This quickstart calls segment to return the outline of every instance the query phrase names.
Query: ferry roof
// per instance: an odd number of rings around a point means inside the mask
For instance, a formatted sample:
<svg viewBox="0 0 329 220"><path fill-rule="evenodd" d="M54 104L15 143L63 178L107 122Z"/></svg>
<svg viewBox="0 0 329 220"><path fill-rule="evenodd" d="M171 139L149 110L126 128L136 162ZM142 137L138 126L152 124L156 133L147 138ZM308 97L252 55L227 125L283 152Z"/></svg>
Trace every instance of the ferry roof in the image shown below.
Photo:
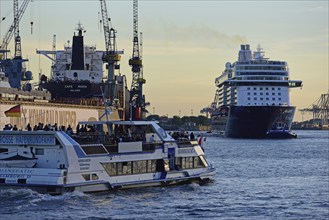
<svg viewBox="0 0 329 220"><path fill-rule="evenodd" d="M81 124L96 124L94 125L101 124L108 124L106 123L121 125L149 125L158 123L158 121L82 121L78 123Z"/></svg>

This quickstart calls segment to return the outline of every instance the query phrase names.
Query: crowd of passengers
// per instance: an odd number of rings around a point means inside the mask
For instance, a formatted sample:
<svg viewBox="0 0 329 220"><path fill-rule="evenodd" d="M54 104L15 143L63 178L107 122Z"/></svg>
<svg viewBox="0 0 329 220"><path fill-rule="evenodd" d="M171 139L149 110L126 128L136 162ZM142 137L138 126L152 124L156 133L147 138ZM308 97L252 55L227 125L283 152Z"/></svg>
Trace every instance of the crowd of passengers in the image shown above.
<svg viewBox="0 0 329 220"><path fill-rule="evenodd" d="M62 125L63 126L58 126L56 122L54 125L48 124L39 123L32 128L29 122L25 128L28 131L42 131L40 130L47 131L56 131L60 130L64 131L69 134L72 134L73 131L71 126L69 124L67 128L66 127ZM6 124L4 128L3 127L4 132L5 130L10 131L16 131L20 130L21 132L21 129L19 129L18 130L17 125L12 126L11 124Z"/></svg>
<svg viewBox="0 0 329 220"><path fill-rule="evenodd" d="M149 140L146 140L146 131L143 129L136 129L136 127L126 126L122 126L118 125L120 126L115 126L114 130L114 134L109 136L110 141L114 143L125 142L129 142L140 141L152 143L156 142L154 135L150 135ZM32 128L29 122L26 127L26 131L38 131L42 130L47 131L59 131L57 130L65 131L69 135L73 135L73 129L69 124L67 128L63 125L59 127L56 122L54 125L48 124L44 125L43 123L39 123ZM178 141L182 141L197 140L200 145L204 141L206 141L206 138L202 141L203 137L199 134L196 139L193 132L189 133L184 131L175 131L173 132L169 132L168 134ZM95 126L91 125L84 125L80 126L79 123L76 128L77 133L96 132ZM12 126L11 124L6 124L3 130L9 130L16 131L18 130L17 125Z"/></svg>

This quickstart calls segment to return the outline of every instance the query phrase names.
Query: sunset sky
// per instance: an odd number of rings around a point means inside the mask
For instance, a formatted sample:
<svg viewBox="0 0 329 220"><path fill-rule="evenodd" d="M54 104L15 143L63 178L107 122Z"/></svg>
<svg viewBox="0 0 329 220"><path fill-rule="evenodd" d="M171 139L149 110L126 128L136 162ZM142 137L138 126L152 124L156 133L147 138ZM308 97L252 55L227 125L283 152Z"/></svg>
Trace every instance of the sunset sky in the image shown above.
<svg viewBox="0 0 329 220"><path fill-rule="evenodd" d="M151 103L148 109L150 113L169 116L178 115L198 115L201 109L209 105L213 101L216 89L214 81L224 69L226 62L233 62L237 60L240 44L250 44L253 51L259 43L265 51L266 57L276 60L287 61L289 65L291 79L303 80L303 89L291 89L291 103L299 109L308 107L312 104L324 93L328 92L329 79L328 68L328 35L328 1L223 1L217 0L207 1L139 0L139 31L143 33L143 56L145 85L144 90L147 101ZM51 63L48 59L35 53L36 49L51 50L53 34L57 36L57 49L61 49L68 40L72 41L72 37L78 22L81 22L86 30L85 37L85 43L89 45L96 45L99 50L104 50L104 37L102 28L99 24L100 4L98 0L71 1L47 0L35 0L29 4L20 24L20 34L22 38L23 57L30 59L28 67L33 73L36 80L40 71L49 75ZM113 26L117 31L117 47L125 51L121 64L121 73L127 75L129 86L131 82L131 70L128 65L128 61L132 54L132 1L125 0L107 1L108 14L111 18ZM0 35L2 39L12 22L12 0L0 0L0 16L7 18L0 23ZM301 113L297 110L294 121L301 121ZM33 21L33 32L31 33L30 21ZM304 119L312 117L310 115L304 115ZM13 40L10 45L13 52Z"/></svg>

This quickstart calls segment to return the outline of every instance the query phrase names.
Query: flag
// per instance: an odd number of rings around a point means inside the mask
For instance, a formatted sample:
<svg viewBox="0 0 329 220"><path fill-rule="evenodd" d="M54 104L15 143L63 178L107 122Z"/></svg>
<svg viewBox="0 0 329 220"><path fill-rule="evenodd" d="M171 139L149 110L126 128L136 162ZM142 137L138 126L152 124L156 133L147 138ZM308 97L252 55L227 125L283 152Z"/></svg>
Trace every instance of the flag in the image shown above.
<svg viewBox="0 0 329 220"><path fill-rule="evenodd" d="M20 105L17 105L4 112L7 118L8 117L21 117L21 110Z"/></svg>

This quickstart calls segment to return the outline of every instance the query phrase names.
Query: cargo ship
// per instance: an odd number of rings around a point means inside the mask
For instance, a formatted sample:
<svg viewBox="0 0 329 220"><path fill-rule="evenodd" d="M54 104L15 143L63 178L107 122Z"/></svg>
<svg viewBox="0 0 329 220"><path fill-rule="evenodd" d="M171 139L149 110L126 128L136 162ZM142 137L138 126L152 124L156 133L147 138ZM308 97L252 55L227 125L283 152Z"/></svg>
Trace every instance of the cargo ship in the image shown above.
<svg viewBox="0 0 329 220"><path fill-rule="evenodd" d="M228 137L237 138L266 138L269 131L275 129L277 124L281 124L280 128L284 131L290 131L295 111L295 106L291 106L290 101L289 92L290 88L297 88L302 86L302 80L290 80L288 66L287 62L271 60L265 57L265 53L259 45L257 49L253 54L250 48L250 45L241 45L237 61L233 63L226 63L225 69L220 76L216 78L215 83L217 88L214 101L211 105L211 111L212 131L224 134Z"/></svg>
<svg viewBox="0 0 329 220"><path fill-rule="evenodd" d="M66 127L70 126L74 128L79 121L97 120L104 112L104 100L111 94L106 94L108 82L107 78L103 76L104 68L105 64L102 58L105 51L96 50L96 46L89 46L84 44L83 28L81 24L78 24L77 33L73 37L72 46L66 45L63 50L55 50L51 51L37 50L37 53L44 55L52 60L51 75L49 78L45 74L41 74L40 81L36 88L29 82L33 79L32 72L27 70L22 63L28 61L23 59L0 59L0 130L7 124L16 125L20 130L24 130L27 123L33 126L39 123L46 124L55 124ZM114 82L115 86L111 95L113 98L111 120L123 120L127 118L129 113L129 92L126 80L126 76L120 74L119 65L117 64L112 68L115 68ZM6 117L5 112L18 104L20 107L21 117Z"/></svg>

